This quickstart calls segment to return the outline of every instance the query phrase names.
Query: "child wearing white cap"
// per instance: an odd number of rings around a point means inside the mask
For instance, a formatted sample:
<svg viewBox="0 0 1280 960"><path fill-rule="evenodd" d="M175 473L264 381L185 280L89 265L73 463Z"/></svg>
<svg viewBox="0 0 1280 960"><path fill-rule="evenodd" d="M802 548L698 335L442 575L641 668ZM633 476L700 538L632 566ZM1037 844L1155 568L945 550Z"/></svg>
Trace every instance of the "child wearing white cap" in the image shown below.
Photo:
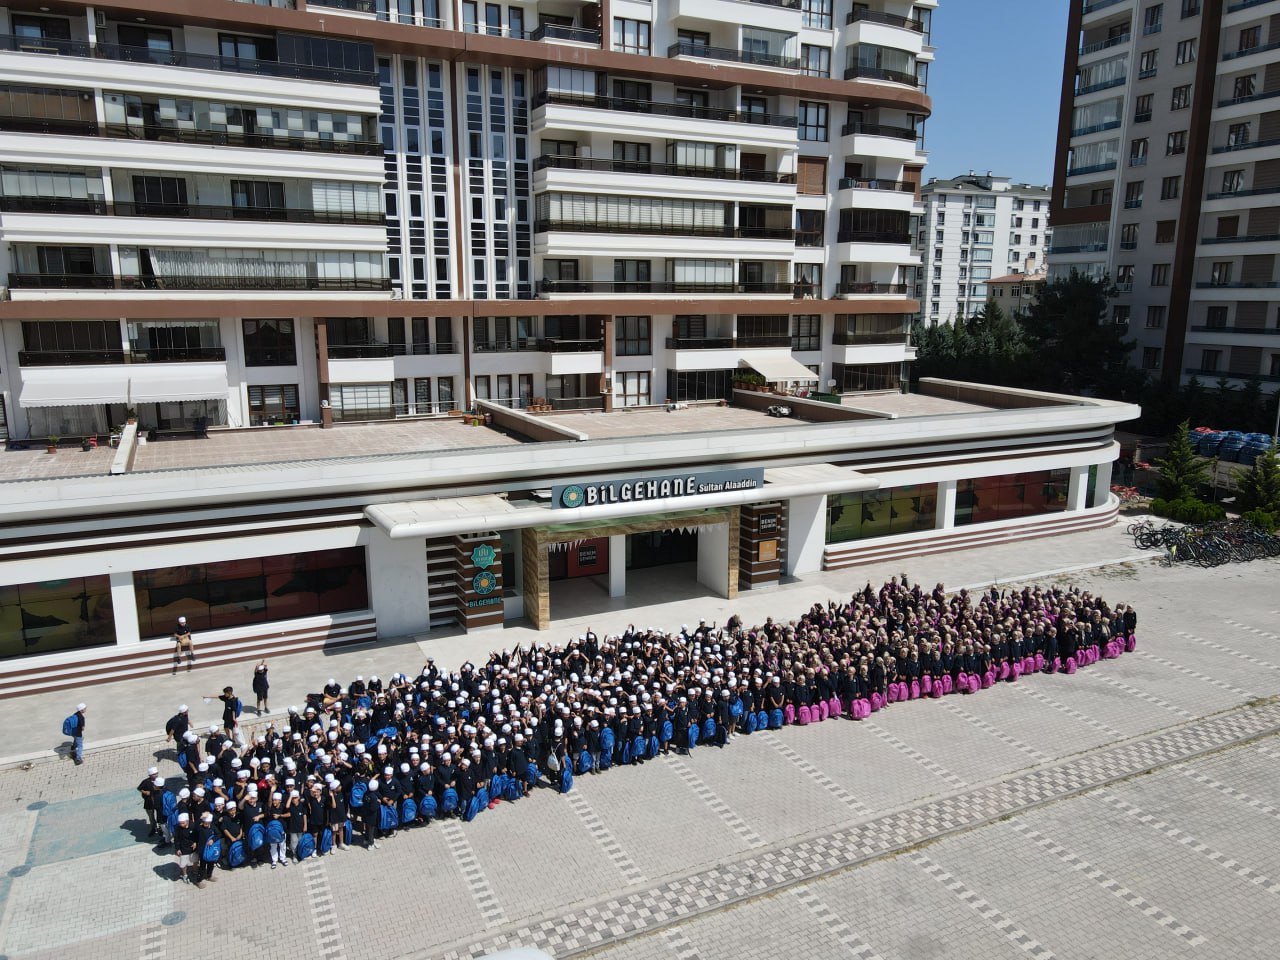
<svg viewBox="0 0 1280 960"><path fill-rule="evenodd" d="M174 653L172 674L176 674L184 653L187 658L187 671L189 671L196 658L192 636L185 616L179 616L173 635L174 643Z"/></svg>

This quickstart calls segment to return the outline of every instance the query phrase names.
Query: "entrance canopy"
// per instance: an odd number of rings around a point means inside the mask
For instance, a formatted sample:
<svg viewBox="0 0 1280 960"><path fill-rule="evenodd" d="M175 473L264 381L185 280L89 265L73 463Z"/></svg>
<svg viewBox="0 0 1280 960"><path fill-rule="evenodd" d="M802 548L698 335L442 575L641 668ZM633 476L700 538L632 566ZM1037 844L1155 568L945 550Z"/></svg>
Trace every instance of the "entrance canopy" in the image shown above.
<svg viewBox="0 0 1280 960"><path fill-rule="evenodd" d="M740 365L749 367L763 376L767 382L796 381L818 381L819 377L798 361L786 350L753 351L750 357L742 360Z"/></svg>

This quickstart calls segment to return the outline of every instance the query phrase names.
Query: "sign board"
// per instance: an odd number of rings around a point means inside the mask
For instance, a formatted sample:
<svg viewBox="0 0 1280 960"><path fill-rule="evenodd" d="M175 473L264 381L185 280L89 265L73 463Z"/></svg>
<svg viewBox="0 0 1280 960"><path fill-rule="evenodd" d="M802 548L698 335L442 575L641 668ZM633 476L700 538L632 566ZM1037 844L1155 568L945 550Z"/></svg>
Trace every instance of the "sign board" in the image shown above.
<svg viewBox="0 0 1280 960"><path fill-rule="evenodd" d="M763 468L740 469L678 474L650 477L607 480L588 483L559 485L552 488L552 507L557 508L574 508L607 504L654 501L743 490L759 490L764 487Z"/></svg>
<svg viewBox="0 0 1280 960"><path fill-rule="evenodd" d="M777 560L778 540L766 540L758 543L758 559L763 562L769 562Z"/></svg>
<svg viewBox="0 0 1280 960"><path fill-rule="evenodd" d="M598 549L597 545L593 544L579 546L578 550L577 563L581 566L587 567L594 566L599 562Z"/></svg>
<svg viewBox="0 0 1280 960"><path fill-rule="evenodd" d="M503 603L502 597L484 597L486 598L466 600L466 607L473 609L496 605Z"/></svg>
<svg viewBox="0 0 1280 960"><path fill-rule="evenodd" d="M758 515L757 523L758 525L757 529L759 533L772 533L777 532L779 525L779 515L776 513L763 513Z"/></svg>

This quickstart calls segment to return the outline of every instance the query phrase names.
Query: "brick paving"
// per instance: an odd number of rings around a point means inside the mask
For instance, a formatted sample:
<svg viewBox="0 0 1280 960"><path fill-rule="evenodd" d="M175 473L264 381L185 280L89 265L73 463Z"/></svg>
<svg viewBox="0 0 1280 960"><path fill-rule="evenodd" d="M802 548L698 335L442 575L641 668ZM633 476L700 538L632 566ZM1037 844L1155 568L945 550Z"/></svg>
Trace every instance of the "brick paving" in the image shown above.
<svg viewBox="0 0 1280 960"><path fill-rule="evenodd" d="M569 798L544 790L464 824L437 824L400 833L377 851L353 850L279 871L242 869L199 891L173 881L173 862L133 836L143 814L130 791L155 757L172 774L172 759L154 742L96 751L82 769L56 760L0 771L0 955L11 958L270 957L292 954L328 958L477 958L506 945L537 946L559 959L590 954L613 960L749 960L810 954L892 958L1270 957L1280 934L1280 764L1280 650L1270 635L1276 564L1252 564L1209 581L1154 567L1084 573L1070 578L1140 607L1140 652L1063 677L1028 678L970 697L897 705L861 724L839 720L737 739L731 747L580 779ZM1217 602L1191 605L1185 597L1211 583ZM1214 609L1229 610L1233 623L1214 620Z"/></svg>

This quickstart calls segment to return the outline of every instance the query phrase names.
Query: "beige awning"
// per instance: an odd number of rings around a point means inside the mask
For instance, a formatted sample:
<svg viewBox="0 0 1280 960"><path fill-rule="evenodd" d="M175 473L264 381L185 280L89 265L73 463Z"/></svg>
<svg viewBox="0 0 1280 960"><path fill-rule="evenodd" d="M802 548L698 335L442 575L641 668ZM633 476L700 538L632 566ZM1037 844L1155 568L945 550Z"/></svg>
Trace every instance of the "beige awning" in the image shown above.
<svg viewBox="0 0 1280 960"><path fill-rule="evenodd" d="M170 402L204 400L211 399L226 400L228 392L228 384L224 365L220 364L213 365L193 365L180 371L169 368L165 370L148 370L144 367L134 367L130 386L132 403Z"/></svg>
<svg viewBox="0 0 1280 960"><path fill-rule="evenodd" d="M798 361L786 350L753 351L740 360L740 366L747 366L764 376L766 381L771 383L786 381L818 381L819 377Z"/></svg>
<svg viewBox="0 0 1280 960"><path fill-rule="evenodd" d="M21 371L22 383L19 404L24 408L111 404L123 404L128 402L129 388L129 367L87 367L25 368Z"/></svg>

